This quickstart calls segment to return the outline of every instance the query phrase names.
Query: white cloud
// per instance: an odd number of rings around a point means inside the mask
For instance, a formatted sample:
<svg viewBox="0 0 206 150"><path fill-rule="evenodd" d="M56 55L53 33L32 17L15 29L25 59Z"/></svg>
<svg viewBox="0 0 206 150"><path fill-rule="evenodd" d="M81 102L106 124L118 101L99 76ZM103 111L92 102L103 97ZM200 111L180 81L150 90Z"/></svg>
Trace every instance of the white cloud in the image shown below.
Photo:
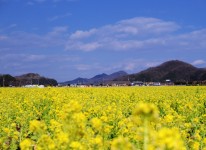
<svg viewBox="0 0 206 150"><path fill-rule="evenodd" d="M77 50L89 52L97 50L124 51L135 51L139 52L148 51L158 52L163 51L190 51L203 51L206 47L206 29L197 30L185 33L181 33L181 28L178 24L174 22L161 20L156 18L137 17L137 18L128 19L117 22L113 24L103 26L98 28L94 28L87 30L78 30L69 35L68 26L64 26L54 27L50 32L43 34L32 33L24 32L13 32L9 34L0 35L0 49L9 49L48 48L60 47L68 51L71 50ZM11 24L9 27L11 28L16 26L16 24Z"/></svg>
<svg viewBox="0 0 206 150"><path fill-rule="evenodd" d="M176 30L180 28L181 27L174 22L165 21L155 18L138 17L130 19L124 20L123 20L117 23L116 27L119 27L120 31L122 30L122 31L135 34L139 34L138 33L143 31L145 34L145 32L150 33L158 33L158 34L167 32L171 32ZM132 29L133 30L128 30L128 29ZM132 31L134 32L131 32ZM138 31L140 32L137 32Z"/></svg>
<svg viewBox="0 0 206 150"><path fill-rule="evenodd" d="M70 39L74 40L79 39L86 38L91 36L95 34L96 30L97 29L92 29L88 31L83 31L79 30L72 34L71 33Z"/></svg>
<svg viewBox="0 0 206 150"><path fill-rule="evenodd" d="M77 48L81 50L87 51L91 51L96 50L96 49L101 47L101 43L100 45L98 42L84 43L77 42L75 43L71 43L66 45L66 49L72 49L72 48L76 49Z"/></svg>
<svg viewBox="0 0 206 150"><path fill-rule="evenodd" d="M65 47L66 50L79 50L83 51L106 50L111 50L120 51L125 50L123 51L134 50L138 51L151 50L169 50L173 51L174 50L178 51L180 50L185 51L183 50L197 51L202 50L206 48L206 29L197 30L185 33L180 33L182 32L177 33L176 31L180 31L181 27L177 23L169 21L166 21L154 18L148 18L140 17L138 18L134 18L120 21L114 24L108 25L103 26L99 28L93 28L88 30L82 31L84 30L79 30L70 35Z"/></svg>
<svg viewBox="0 0 206 150"><path fill-rule="evenodd" d="M66 50L77 50L90 51L98 49L101 48L107 49L108 48L116 50L126 50L140 48L144 47L149 44L153 45L156 44L162 44L163 39L158 39L158 37L164 37L164 36L177 30L181 27L180 26L173 22L165 21L158 19L154 18L150 18L139 17L120 21L112 25L106 25L102 27L98 28L94 28L87 31L78 30L72 34L71 35L68 41L68 46L66 46ZM102 46L97 46L96 48L92 47L91 48L90 50L88 48L86 49L82 49L84 48L83 44L85 44L85 48L88 43L97 43Z"/></svg>
<svg viewBox="0 0 206 150"><path fill-rule="evenodd" d="M102 45L97 42L91 42L93 43L88 43L80 45L80 49L84 49L86 51L91 51L96 49L100 47L102 47L100 46Z"/></svg>
<svg viewBox="0 0 206 150"><path fill-rule="evenodd" d="M206 64L206 62L204 60L200 59L198 60L194 60L196 61L192 62L192 65L199 65Z"/></svg>

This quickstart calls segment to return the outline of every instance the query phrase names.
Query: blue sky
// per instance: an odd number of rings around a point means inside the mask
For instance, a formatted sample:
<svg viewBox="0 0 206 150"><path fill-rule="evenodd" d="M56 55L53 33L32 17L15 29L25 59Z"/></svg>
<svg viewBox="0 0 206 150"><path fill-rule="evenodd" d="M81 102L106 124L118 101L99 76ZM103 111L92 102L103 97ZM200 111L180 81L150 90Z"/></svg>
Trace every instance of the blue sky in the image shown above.
<svg viewBox="0 0 206 150"><path fill-rule="evenodd" d="M176 59L188 62L198 67L206 67L206 8L206 0L106 0L0 0L0 73L8 73L12 75L19 75L30 72L38 73L45 76L57 79L59 81L64 81L71 80L77 77L91 77L97 74L104 73L110 74L116 71L123 70L129 73L135 73L147 68L158 65L165 61Z"/></svg>

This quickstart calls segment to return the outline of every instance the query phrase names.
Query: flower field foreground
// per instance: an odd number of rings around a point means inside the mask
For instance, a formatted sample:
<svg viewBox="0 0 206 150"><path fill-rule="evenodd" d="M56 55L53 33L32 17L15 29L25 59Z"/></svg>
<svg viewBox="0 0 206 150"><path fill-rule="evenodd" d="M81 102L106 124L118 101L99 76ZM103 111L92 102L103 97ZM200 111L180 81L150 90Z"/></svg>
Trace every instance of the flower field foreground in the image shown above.
<svg viewBox="0 0 206 150"><path fill-rule="evenodd" d="M101 88L46 88L42 89L34 88L0 88L0 149L45 150L65 150L69 149L74 150L100 149L105 150L189 150L206 150L206 87L123 87L109 88L103 87Z"/></svg>

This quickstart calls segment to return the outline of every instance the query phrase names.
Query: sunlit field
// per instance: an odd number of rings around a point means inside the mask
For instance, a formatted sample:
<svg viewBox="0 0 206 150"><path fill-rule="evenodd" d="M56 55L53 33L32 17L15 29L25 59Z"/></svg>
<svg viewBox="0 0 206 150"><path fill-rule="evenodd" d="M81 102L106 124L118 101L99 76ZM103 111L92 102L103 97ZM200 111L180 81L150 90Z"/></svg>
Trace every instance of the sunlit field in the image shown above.
<svg viewBox="0 0 206 150"><path fill-rule="evenodd" d="M206 87L176 87L173 86L169 87L118 87L86 88L45 88L41 89L35 88L0 88L0 149L45 150L62 150L66 149L85 150L89 149L114 150L191 150L206 150Z"/></svg>

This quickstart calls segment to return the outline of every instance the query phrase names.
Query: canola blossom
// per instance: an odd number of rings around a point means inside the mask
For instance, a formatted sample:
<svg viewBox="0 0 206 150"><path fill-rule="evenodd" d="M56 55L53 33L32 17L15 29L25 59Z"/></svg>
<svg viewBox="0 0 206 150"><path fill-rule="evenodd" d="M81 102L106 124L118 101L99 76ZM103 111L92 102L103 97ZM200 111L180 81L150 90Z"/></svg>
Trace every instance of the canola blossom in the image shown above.
<svg viewBox="0 0 206 150"><path fill-rule="evenodd" d="M34 88L0 88L0 149L5 150L13 150L17 149L28 150L95 150L99 149L102 150L206 150L206 87L196 86L198 87L181 87L170 86L166 87L120 87L74 88L46 88L42 89Z"/></svg>

